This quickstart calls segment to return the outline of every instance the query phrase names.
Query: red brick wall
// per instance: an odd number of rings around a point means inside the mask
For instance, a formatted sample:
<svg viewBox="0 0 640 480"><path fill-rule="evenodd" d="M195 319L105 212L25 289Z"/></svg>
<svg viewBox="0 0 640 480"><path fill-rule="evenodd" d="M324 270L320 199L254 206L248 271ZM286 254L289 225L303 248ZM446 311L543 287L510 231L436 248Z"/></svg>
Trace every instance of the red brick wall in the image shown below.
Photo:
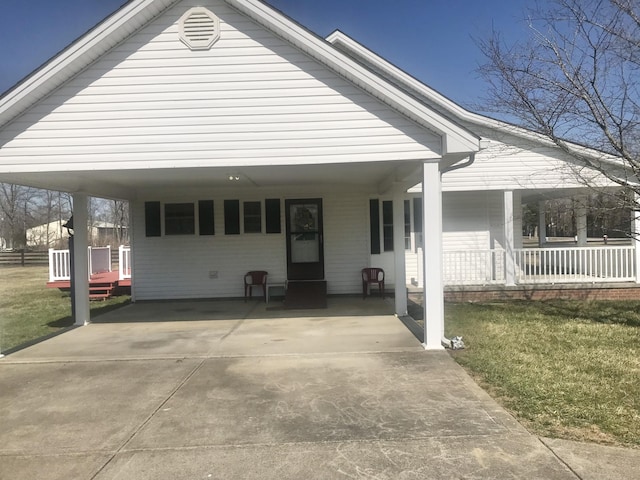
<svg viewBox="0 0 640 480"><path fill-rule="evenodd" d="M535 286L507 287L496 286L492 287L476 287L445 289L444 297L447 302L481 302L501 300L541 300L560 299L583 300L640 300L640 285L631 285L626 284L618 286L601 286L597 285L591 286Z"/></svg>

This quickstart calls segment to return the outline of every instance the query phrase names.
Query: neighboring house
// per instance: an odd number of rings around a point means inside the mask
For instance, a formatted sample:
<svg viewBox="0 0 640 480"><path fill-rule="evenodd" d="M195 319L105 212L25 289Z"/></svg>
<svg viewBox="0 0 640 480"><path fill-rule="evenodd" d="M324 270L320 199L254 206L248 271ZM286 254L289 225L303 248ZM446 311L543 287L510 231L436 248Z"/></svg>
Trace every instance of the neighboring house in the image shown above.
<svg viewBox="0 0 640 480"><path fill-rule="evenodd" d="M66 223L66 220L59 220L27 229L26 234L26 245L30 248L45 248L45 249L64 246L68 241L69 235L67 229L62 226Z"/></svg>
<svg viewBox="0 0 640 480"><path fill-rule="evenodd" d="M75 225L87 221L87 194L130 201L134 300L242 296L245 271L266 269L273 282L324 281L329 294L355 294L361 291L360 269L370 266L384 266L395 292L396 313L407 314L406 277L419 279L425 295L425 348L440 348L443 331L443 249L515 248L518 201L530 192L542 195L559 188L576 193L582 186L571 172L572 159L531 133L469 113L337 31L325 41L259 0L204 0L195 4L185 0L133 0L0 98L0 180L73 193ZM79 324L89 320L87 272L87 235L76 227L76 311ZM408 273L405 246L413 259L417 240L423 247L420 265L412 264Z"/></svg>
<svg viewBox="0 0 640 480"><path fill-rule="evenodd" d="M43 248L66 247L69 235L68 231L63 225L67 223L67 220L59 220L27 229L26 236L27 247L32 248ZM107 222L96 222L89 228L88 239L90 244L96 246L103 246L108 244L118 237L118 233L126 233L128 227L118 227L111 223Z"/></svg>

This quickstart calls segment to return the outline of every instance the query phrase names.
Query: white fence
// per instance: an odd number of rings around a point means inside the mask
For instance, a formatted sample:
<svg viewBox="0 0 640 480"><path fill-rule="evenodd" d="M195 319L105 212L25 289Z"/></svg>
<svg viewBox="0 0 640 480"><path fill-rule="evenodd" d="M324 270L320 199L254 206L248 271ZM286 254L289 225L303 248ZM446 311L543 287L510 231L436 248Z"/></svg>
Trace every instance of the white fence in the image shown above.
<svg viewBox="0 0 640 480"><path fill-rule="evenodd" d="M70 258L69 250L59 250L49 249L49 281L69 281L71 277ZM111 255L111 247L88 247L88 255L89 261L88 276L99 273L112 272ZM130 247L120 246L119 251L119 279L131 279L131 251Z"/></svg>
<svg viewBox="0 0 640 480"><path fill-rule="evenodd" d="M637 275L634 246L599 246L593 247L550 248L527 248L514 250L515 280L517 284L591 283L622 282L637 281ZM506 280L506 253L503 249L488 250L450 251L444 252L444 285L473 285L504 284Z"/></svg>

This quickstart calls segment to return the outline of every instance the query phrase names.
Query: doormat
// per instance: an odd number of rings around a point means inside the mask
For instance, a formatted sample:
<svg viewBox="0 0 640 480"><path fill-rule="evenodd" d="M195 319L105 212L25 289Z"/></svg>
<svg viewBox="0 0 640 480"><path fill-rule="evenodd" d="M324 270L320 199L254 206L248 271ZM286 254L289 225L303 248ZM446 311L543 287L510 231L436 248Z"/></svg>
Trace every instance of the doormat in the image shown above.
<svg viewBox="0 0 640 480"><path fill-rule="evenodd" d="M288 284L284 302L285 309L322 309L327 308L327 288L326 281L289 281Z"/></svg>

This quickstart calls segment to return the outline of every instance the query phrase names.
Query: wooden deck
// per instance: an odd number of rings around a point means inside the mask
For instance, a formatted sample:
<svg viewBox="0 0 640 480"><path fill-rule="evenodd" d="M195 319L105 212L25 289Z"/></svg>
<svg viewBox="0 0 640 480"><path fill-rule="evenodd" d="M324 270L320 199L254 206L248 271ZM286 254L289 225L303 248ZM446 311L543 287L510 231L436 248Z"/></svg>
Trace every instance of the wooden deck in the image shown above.
<svg viewBox="0 0 640 480"><path fill-rule="evenodd" d="M119 280L119 271L113 271L111 272L104 272L91 275L89 286L89 296L91 300L103 300L109 298L114 295L125 293L130 293L131 279L127 279ZM47 283L47 288L56 288L65 291L70 290L70 281L56 281Z"/></svg>

